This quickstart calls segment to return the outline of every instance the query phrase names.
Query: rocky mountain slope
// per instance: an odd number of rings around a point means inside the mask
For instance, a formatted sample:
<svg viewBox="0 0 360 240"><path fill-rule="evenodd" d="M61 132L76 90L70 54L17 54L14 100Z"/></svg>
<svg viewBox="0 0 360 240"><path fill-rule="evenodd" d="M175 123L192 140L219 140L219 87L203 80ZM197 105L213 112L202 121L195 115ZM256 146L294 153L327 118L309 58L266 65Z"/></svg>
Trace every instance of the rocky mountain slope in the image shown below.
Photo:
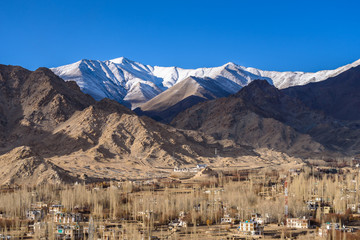
<svg viewBox="0 0 360 240"><path fill-rule="evenodd" d="M20 67L0 65L0 161L5 167L0 170L0 184L27 183L35 184L83 181L88 182L103 180L118 180L124 178L149 178L160 177L170 172L173 166L203 163L215 166L260 164L261 167L302 161L293 157L333 157L360 154L360 128L358 116L359 68L353 68L325 81L307 86L279 90L272 85L270 79L253 81L237 93L227 97L231 92L223 89L235 83L228 80L222 81L212 78L189 77L181 81L151 100L144 108L149 112L156 110L156 116L168 121L181 109L193 106L177 116L172 122L172 126L162 124L147 117L140 117L126 107L116 101L105 98L100 101L94 100L90 95L84 94L75 82L63 80L48 69L40 68L33 72Z"/></svg>
<svg viewBox="0 0 360 240"><path fill-rule="evenodd" d="M104 98L108 98L113 99L133 109L135 109L161 93L190 77L203 78L209 78L220 87L223 92L235 93L252 81L258 79L266 80L275 86L280 89L286 88L292 86L303 85L312 82L318 82L339 74L353 67L360 65L360 60L334 70L326 70L313 73L295 72L287 72L265 71L258 69L240 66L233 63L228 63L221 66L212 68L184 69L177 67L163 67L146 65L123 58L106 61L90 60L84 60L71 64L50 69L54 72L54 73L67 81L71 80L76 82L84 92L89 94L97 100Z"/></svg>
<svg viewBox="0 0 360 240"><path fill-rule="evenodd" d="M18 67L0 65L0 113L2 132L1 130L0 149L0 153L9 150L9 142L17 146L31 144L35 137L41 138L46 135L59 123L67 120L76 111L80 111L94 103L93 98L88 95L83 94L75 82L65 82L61 79L52 73L49 69L41 68L34 72Z"/></svg>
<svg viewBox="0 0 360 240"><path fill-rule="evenodd" d="M54 184L59 183L68 183L75 182L77 179L74 177L67 171L55 165L49 161L44 160L41 156L39 156L33 152L30 147L24 146L14 148L14 149L7 153L0 156L0 161L2 165L0 169L0 181L1 185L14 184L22 185L31 183L37 185L39 184L50 183Z"/></svg>
<svg viewBox="0 0 360 240"><path fill-rule="evenodd" d="M0 180L0 184L18 182L41 183L49 178L55 182L74 181L93 181L97 179L118 179L125 176L133 175L138 177L153 171L157 167L170 167L181 164L195 164L199 162L208 162L216 156L209 149L220 149L226 156L233 157L258 155L250 148L235 144L231 141L218 141L209 136L192 131L178 130L172 127L161 124L147 117L139 117L130 110L113 100L105 99L97 102L91 97L81 92L80 88L73 82L65 82L48 69L42 68L32 72L20 67L0 65L0 116L1 122L0 162L7 165Z"/></svg>
<svg viewBox="0 0 360 240"><path fill-rule="evenodd" d="M178 113L200 102L213 99L227 96L232 93L223 89L219 82L209 78L203 78L189 77L163 92L158 95L142 105L141 104L141 108L135 109L135 112L141 115L145 115L153 118L159 121L167 123L171 121ZM234 88L238 88L235 85Z"/></svg>
<svg viewBox="0 0 360 240"><path fill-rule="evenodd" d="M218 99L198 104L180 114L173 120L172 125L178 128L197 130L213 136L217 139L231 139L240 144L249 145L255 147L263 147L272 148L293 155L305 157L316 156L334 156L335 152L340 152L344 154L357 154L360 150L359 138L360 134L360 128L352 123L343 122L328 116L321 111L308 107L300 99L284 94L288 90L281 91L272 86L265 81L259 80L251 83L242 89L236 94L232 95L227 98Z"/></svg>
<svg viewBox="0 0 360 240"><path fill-rule="evenodd" d="M348 70L336 77L330 78L323 82L307 84L308 85L288 88L282 91L288 95L299 99L308 106L315 109L320 110L337 119L346 120L360 120L360 66Z"/></svg>

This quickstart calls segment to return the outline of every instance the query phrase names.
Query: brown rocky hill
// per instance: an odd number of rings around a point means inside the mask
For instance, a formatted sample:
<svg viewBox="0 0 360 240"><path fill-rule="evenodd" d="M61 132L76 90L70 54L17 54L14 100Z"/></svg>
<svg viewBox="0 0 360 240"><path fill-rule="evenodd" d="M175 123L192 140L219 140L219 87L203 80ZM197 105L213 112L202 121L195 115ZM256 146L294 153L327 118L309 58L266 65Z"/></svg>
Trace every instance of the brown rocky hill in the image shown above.
<svg viewBox="0 0 360 240"><path fill-rule="evenodd" d="M26 146L21 146L14 149L7 153L0 156L0 161L2 165L0 169L0 182L2 185L15 184L21 185L23 184L32 183L36 185L38 184L49 183L55 184L64 183L70 183L76 181L77 179L69 174L69 172L53 164L49 161L45 161L43 158L32 152L30 148Z"/></svg>
<svg viewBox="0 0 360 240"><path fill-rule="evenodd" d="M172 125L178 128L195 130L199 130L204 133L211 135L217 139L233 139L236 143L256 147L261 147L272 148L291 155L304 157L325 156L336 156L338 152L352 154L354 154L359 151L359 142L360 130L349 125L329 117L322 112L310 108L297 99L288 95L277 89L263 80L256 80L239 91L238 93L226 98L218 99L198 104L180 114L172 121Z"/></svg>
<svg viewBox="0 0 360 240"><path fill-rule="evenodd" d="M0 65L0 110L1 128L0 153L5 152L14 147L33 143L36 138L43 138L58 124L65 121L76 111L82 110L95 102L91 97L82 93L75 82L65 82L61 79L53 74L49 69L41 68L33 72L27 70L20 67Z"/></svg>
<svg viewBox="0 0 360 240"><path fill-rule="evenodd" d="M106 99L97 102L88 95L84 94L74 82L65 82L46 68L40 68L34 72L15 66L8 66L0 65L0 126L1 130L0 155L0 162L7 165L0 184L21 182L40 183L52 178L55 182L93 181L100 179L117 179L130 174L135 177L145 175L156 167L162 168L182 164L195 164L199 162L209 162L209 158L215 156L209 149L218 149L228 157L248 155L253 156L258 155L250 148L237 145L230 141L218 141L211 137L194 131L180 130L164 125L146 117L140 117L125 107L114 101Z"/></svg>
<svg viewBox="0 0 360 240"><path fill-rule="evenodd" d="M325 81L314 83L312 83L302 86L293 87L282 90L286 94L300 99L303 103L312 108L325 112L326 114L338 119L345 120L360 120L360 66L350 69L337 76L330 78Z"/></svg>

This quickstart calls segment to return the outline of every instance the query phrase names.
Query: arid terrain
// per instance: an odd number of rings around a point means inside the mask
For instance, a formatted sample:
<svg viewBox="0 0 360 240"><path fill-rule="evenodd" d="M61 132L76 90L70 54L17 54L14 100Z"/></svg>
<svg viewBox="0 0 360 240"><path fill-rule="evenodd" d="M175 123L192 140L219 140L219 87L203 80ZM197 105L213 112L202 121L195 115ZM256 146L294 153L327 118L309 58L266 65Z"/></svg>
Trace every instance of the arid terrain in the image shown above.
<svg viewBox="0 0 360 240"><path fill-rule="evenodd" d="M282 153L275 149L264 148L260 146L256 147L247 144L239 143L229 138L219 138L210 134L192 130L185 130L160 123L146 117L140 117L122 105L114 101L106 99L97 102L90 96L82 93L74 82L65 82L47 69L41 68L33 72L19 67L1 65L0 72L1 87L0 102L1 121L0 156L2 164L0 181L1 185L12 184L38 184L46 182L60 183L85 182L132 179L144 179L166 177L172 172L174 167L185 167L202 163L215 168L224 167L254 168L263 167L271 167L301 163L302 159Z"/></svg>
<svg viewBox="0 0 360 240"><path fill-rule="evenodd" d="M360 240L360 36L359 17L360 1L201 1L124 1L68 0L0 1L0 240L326 240Z"/></svg>
<svg viewBox="0 0 360 240"><path fill-rule="evenodd" d="M134 111L113 100L105 98L98 101L81 91L75 82L65 81L46 68L30 71L20 67L0 65L0 193L0 239L215 239L359 239L360 217L359 193L360 133L358 107L359 67L346 69L343 73L319 83L311 83L311 92L308 85L279 90L264 80L254 80L235 94L221 91L214 80L191 77L158 95ZM348 104L348 96L355 100Z"/></svg>

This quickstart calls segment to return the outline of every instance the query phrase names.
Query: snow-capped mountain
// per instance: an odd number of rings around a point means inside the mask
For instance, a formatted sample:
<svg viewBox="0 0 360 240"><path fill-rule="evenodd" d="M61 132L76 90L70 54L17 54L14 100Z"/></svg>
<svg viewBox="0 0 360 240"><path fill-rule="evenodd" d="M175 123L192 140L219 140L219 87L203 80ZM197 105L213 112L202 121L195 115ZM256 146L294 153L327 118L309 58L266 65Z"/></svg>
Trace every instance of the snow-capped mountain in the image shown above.
<svg viewBox="0 0 360 240"><path fill-rule="evenodd" d="M318 82L337 75L353 67L360 65L360 60L355 62L333 70L326 70L313 73L297 72L287 72L265 71L255 68L239 66L231 62L218 67L210 68L184 69L177 67L165 67L145 65L122 57L116 59L104 61L94 60L82 60L75 63L50 69L56 74L67 81L72 80L77 82L83 92L90 94L97 100L104 98L110 98L122 103L134 109L176 84L191 76L201 78L211 78L218 82L217 85L222 87L224 91L234 93L254 80L259 79L266 80L275 86L280 89L286 88L292 86L303 85L312 82Z"/></svg>

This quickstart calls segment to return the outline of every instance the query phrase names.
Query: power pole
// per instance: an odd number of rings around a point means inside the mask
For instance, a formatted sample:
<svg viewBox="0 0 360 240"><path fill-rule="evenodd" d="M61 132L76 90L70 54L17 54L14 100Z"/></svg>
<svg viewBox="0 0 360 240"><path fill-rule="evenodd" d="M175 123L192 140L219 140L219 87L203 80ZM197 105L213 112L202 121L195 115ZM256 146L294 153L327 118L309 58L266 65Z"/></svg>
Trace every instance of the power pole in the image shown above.
<svg viewBox="0 0 360 240"><path fill-rule="evenodd" d="M288 224L287 223L288 213L288 186L287 179L285 179L284 185L284 189L285 205L285 216L284 225Z"/></svg>

